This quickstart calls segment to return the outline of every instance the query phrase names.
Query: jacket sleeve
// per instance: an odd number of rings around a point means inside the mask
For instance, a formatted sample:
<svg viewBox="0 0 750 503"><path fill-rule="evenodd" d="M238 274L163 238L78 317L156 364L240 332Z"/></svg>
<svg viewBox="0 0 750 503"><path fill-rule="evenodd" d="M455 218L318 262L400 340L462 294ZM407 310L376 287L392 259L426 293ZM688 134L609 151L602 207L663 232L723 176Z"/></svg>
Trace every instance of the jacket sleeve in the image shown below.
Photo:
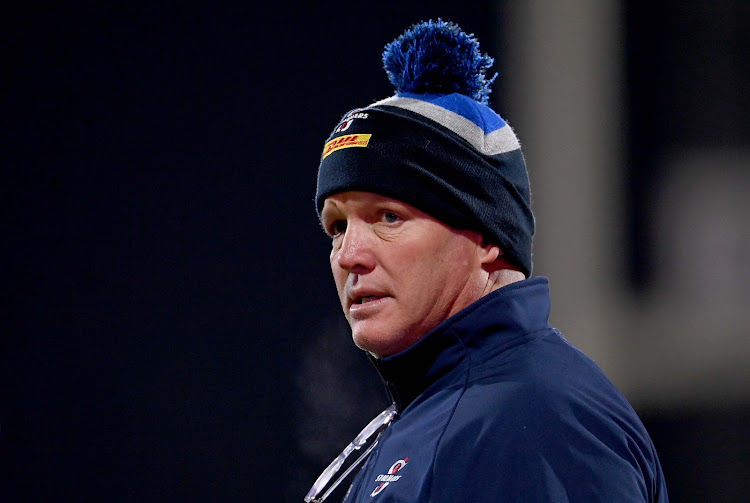
<svg viewBox="0 0 750 503"><path fill-rule="evenodd" d="M656 502L655 472L650 441L636 416L620 404L590 404L551 392L511 384L509 389L491 394L479 387L462 398L440 442L434 463L430 502L434 503L529 502Z"/></svg>

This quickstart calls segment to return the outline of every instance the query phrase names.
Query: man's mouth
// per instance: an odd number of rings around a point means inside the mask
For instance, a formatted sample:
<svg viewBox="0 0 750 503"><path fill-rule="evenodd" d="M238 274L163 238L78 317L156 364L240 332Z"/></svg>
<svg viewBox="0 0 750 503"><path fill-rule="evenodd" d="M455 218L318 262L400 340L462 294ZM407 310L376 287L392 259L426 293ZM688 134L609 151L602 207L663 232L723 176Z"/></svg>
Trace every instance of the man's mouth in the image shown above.
<svg viewBox="0 0 750 503"><path fill-rule="evenodd" d="M364 319L381 311L383 307L387 305L391 297L380 292L376 292L376 294L368 295L357 295L352 298L347 311L351 321Z"/></svg>
<svg viewBox="0 0 750 503"><path fill-rule="evenodd" d="M389 295L379 291L368 291L366 292L361 292L364 294L357 293L351 296L351 301L350 307L356 309L360 307L360 306L364 307L366 305L373 304L373 305L377 304L381 301L389 297Z"/></svg>
<svg viewBox="0 0 750 503"><path fill-rule="evenodd" d="M373 296L363 296L355 303L360 304L364 304L383 297Z"/></svg>

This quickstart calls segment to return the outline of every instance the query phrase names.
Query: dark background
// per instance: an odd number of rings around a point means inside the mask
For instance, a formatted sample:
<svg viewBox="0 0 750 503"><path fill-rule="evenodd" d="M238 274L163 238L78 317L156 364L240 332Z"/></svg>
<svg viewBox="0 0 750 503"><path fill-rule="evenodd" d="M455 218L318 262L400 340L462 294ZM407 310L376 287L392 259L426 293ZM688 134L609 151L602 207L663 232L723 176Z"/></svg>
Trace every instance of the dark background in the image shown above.
<svg viewBox="0 0 750 503"><path fill-rule="evenodd" d="M207 3L133 2L106 6L99 3L26 3L4 10L2 35L2 214L4 255L0 439L1 501L300 501L319 471L387 401L365 359L348 344L326 258L328 243L318 227L313 204L317 163L324 140L343 112L392 94L379 60L383 46L415 21L442 16L476 34L489 53L504 19L495 2L436 2L252 5L248 2ZM747 491L748 450L738 441L750 418L746 406L720 411L699 411L681 415L643 414L661 455L674 501L706 501L722 487L725 502ZM627 3L629 116L673 133L662 137L639 130L629 131L630 154L649 155L654 141L672 141L686 131L665 129L670 114L695 98L689 91L679 95L691 58L684 50L684 22L664 23L673 3L661 11L644 2ZM633 285L637 289L648 283L648 257L637 244L645 236L631 224ZM648 164L634 169L629 193L633 209L648 198ZM674 104L654 107L652 93L639 93L645 85L662 86ZM660 39L683 66L668 65L649 48ZM497 54L499 76L492 101L503 100L502 55ZM748 113L743 114L735 126L746 129ZM749 138L735 131L733 142Z"/></svg>

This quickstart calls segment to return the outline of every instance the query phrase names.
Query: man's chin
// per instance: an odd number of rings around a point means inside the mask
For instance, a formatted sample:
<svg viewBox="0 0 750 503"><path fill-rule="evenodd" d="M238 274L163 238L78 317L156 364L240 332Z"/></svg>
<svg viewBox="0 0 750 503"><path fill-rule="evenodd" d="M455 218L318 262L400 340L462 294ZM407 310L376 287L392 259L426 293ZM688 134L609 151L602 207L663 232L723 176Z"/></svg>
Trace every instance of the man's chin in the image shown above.
<svg viewBox="0 0 750 503"><path fill-rule="evenodd" d="M370 326L365 327L360 325L353 328L352 333L353 340L356 346L377 358L381 358L398 353L408 348L412 344L406 342L404 335L392 335L388 337L383 335L389 333L388 329L384 327L378 327L371 323Z"/></svg>
<svg viewBox="0 0 750 503"><path fill-rule="evenodd" d="M367 327L359 326L366 323L361 322L356 324L352 331L352 336L354 344L361 349L369 353L376 358L381 358L394 352L389 350L393 347L393 342L383 337L384 329L372 326ZM371 323L368 325L375 325Z"/></svg>

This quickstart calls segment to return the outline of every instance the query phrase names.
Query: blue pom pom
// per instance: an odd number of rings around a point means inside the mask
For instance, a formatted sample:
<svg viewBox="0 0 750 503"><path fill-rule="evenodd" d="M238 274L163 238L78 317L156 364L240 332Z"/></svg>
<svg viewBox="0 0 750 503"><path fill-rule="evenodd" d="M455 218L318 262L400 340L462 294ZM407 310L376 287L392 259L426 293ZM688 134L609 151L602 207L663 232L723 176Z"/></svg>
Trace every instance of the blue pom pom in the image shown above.
<svg viewBox="0 0 750 503"><path fill-rule="evenodd" d="M478 40L471 34L465 34L458 25L438 18L437 22L432 20L415 24L396 39L387 45L383 53L383 63L390 82L396 87L397 93L440 94L460 93L470 97L487 106L491 86L498 74L487 80L485 73L494 61L490 56L480 53Z"/></svg>

